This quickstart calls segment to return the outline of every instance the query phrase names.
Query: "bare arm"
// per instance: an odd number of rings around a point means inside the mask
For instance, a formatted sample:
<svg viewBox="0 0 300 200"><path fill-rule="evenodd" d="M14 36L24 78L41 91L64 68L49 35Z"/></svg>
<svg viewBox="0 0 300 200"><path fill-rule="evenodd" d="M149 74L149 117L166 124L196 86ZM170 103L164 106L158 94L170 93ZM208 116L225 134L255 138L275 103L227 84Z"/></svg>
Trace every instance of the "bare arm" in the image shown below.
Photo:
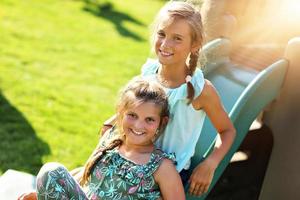
<svg viewBox="0 0 300 200"><path fill-rule="evenodd" d="M167 159L164 159L162 163L158 169L154 174L155 181L158 183L163 199L164 200L175 200L173 199L180 200L185 200L185 195L184 190L181 179L174 165L171 160Z"/></svg>
<svg viewBox="0 0 300 200"><path fill-rule="evenodd" d="M212 84L208 81L206 81L204 88L200 96L195 99L193 106L197 109L203 109L220 135L221 141L222 142L220 146L214 149L212 153L201 163L195 168L190 178L190 185L189 192L192 194L197 196L207 192L208 188L211 183L215 170L226 154L229 150L234 140L236 132L234 127L221 102L220 98Z"/></svg>
<svg viewBox="0 0 300 200"><path fill-rule="evenodd" d="M112 128L112 127L115 123L116 119L116 115L114 115L108 119L104 122L100 132L101 137L108 129Z"/></svg>

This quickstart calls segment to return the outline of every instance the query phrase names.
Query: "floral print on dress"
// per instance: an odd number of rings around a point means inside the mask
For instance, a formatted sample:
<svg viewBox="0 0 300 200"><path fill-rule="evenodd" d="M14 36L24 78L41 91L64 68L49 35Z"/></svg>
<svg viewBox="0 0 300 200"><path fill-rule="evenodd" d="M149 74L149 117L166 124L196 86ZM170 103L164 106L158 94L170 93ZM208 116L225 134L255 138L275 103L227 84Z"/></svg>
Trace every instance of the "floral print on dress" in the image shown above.
<svg viewBox="0 0 300 200"><path fill-rule="evenodd" d="M80 186L68 172L66 168L60 165L59 165L54 169L52 169L48 171L46 171L41 174L39 173L37 180L37 196L39 200L88 200L88 198L85 194Z"/></svg>
<svg viewBox="0 0 300 200"><path fill-rule="evenodd" d="M153 174L157 170L161 163L164 158L168 158L175 162L175 158L174 154L167 154L158 149L154 150L151 155L148 163L141 165L135 163L125 158L120 155L117 149L112 149L114 150L107 151L105 155L103 155L102 159L97 163L92 173L90 181L87 185L88 193L87 192L88 197L98 194L103 200L108 199L114 199L118 200L125 199L142 199L153 200L160 199L161 195L158 184L155 182ZM100 183L98 177L104 177Z"/></svg>
<svg viewBox="0 0 300 200"><path fill-rule="evenodd" d="M165 158L175 161L175 157L174 154L167 154L157 149L152 152L148 163L140 165L128 160L120 155L117 148L107 151L101 158L95 166L92 171L90 179L83 189L79 185L69 173L66 168L61 165L59 165L54 169L39 173L37 181L37 191L38 199L41 200L45 199L50 200L58 199L62 200L66 199L71 200L132 200L140 199L153 200L161 199L161 195L158 184L156 183L153 175Z"/></svg>

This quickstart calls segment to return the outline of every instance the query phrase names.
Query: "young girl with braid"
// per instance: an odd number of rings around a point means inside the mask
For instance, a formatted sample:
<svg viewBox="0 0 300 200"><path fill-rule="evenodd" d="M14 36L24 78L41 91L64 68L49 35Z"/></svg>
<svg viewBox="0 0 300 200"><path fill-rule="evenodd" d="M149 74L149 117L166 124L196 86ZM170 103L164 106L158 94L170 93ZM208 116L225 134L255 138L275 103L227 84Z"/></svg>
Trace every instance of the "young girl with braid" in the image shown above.
<svg viewBox="0 0 300 200"><path fill-rule="evenodd" d="M70 174L65 167L57 163L48 163L42 167L37 177L37 192L24 195L18 199L35 199L60 200L64 199L85 200L109 200L113 199L118 200L133 200L140 199L155 200L159 199L170 200L181 200L185 199L183 186L179 175L174 165L174 155L165 153L155 147L154 142L163 130L168 120L169 111L167 97L163 89L160 85L153 81L149 81L144 78L139 77L134 79L126 86L121 95L117 109L117 116L116 121L118 132L105 148L97 147L87 162L85 166L83 174L79 175L80 179L79 184Z"/></svg>
<svg viewBox="0 0 300 200"><path fill-rule="evenodd" d="M149 77L161 85L162 85L168 96L170 111L170 119L163 135L158 138L156 144L166 152L171 153L175 152L177 164L176 169L179 172L184 183L188 180L190 193L197 196L207 192L215 171L218 165L230 148L233 142L235 135L235 129L223 107L219 97L215 89L211 83L203 77L202 71L196 67L203 40L203 28L201 22L201 15L193 6L185 2L174 1L166 4L159 12L154 23L153 42L154 49L157 56L157 60L153 60L149 59L142 68L142 76ZM200 135L204 120L206 114L218 132L222 142L220 146L214 149L212 153L201 162L193 171L189 171L191 158L195 151L196 144ZM104 123L103 132L113 124L114 119L113 117Z"/></svg>

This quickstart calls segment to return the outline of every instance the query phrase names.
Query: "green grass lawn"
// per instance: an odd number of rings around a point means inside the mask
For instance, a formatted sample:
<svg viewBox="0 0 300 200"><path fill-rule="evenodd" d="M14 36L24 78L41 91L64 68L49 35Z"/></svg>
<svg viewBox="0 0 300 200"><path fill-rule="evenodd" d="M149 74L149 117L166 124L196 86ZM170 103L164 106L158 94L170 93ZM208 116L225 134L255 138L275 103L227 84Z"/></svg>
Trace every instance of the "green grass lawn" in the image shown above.
<svg viewBox="0 0 300 200"><path fill-rule="evenodd" d="M141 66L149 55L149 25L158 9L163 5L164 1L154 0L115 0L101 9L84 1L76 0L28 0L24 1L14 0L0 0L0 175L10 168L36 174L43 163L51 161L61 162L70 169L83 165L89 155L97 143L98 137L97 133L102 122L114 113L114 107L119 89L133 76L139 74Z"/></svg>

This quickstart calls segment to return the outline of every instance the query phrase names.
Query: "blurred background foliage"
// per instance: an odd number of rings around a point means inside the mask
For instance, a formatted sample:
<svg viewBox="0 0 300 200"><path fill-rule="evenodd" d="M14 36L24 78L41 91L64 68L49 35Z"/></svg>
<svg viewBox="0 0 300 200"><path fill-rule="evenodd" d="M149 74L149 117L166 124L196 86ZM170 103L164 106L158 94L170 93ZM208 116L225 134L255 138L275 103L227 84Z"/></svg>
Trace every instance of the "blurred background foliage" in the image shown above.
<svg viewBox="0 0 300 200"><path fill-rule="evenodd" d="M114 113L115 100L117 99L118 90L133 76L139 74L141 66L149 55L150 46L148 41L149 33L149 26L155 14L165 2L161 0L130 0L122 1L98 0L28 0L24 1L12 0L0 0L0 7L0 169L0 175L10 168L36 174L43 163L50 161L61 162L70 169L83 165L98 141L98 131L103 121Z"/></svg>

